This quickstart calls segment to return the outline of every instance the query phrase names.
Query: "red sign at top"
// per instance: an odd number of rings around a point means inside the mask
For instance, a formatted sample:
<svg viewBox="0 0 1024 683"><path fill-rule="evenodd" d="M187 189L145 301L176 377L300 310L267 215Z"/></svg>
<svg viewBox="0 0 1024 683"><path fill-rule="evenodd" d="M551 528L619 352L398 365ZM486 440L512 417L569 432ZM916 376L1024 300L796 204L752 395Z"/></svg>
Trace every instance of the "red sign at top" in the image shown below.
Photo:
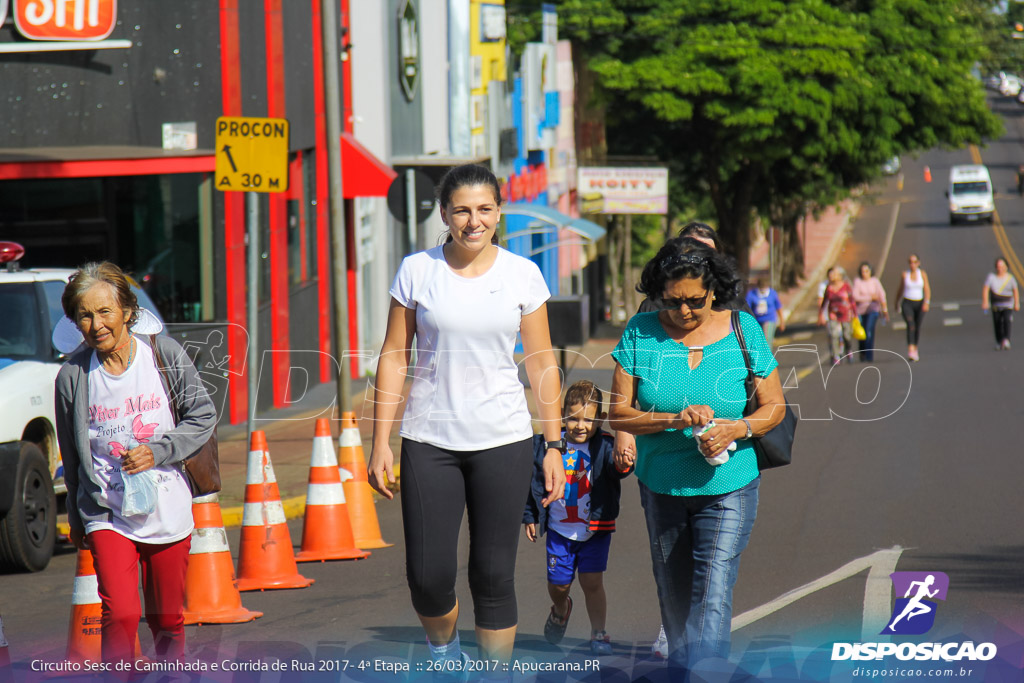
<svg viewBox="0 0 1024 683"><path fill-rule="evenodd" d="M103 40L109 36L116 24L116 0L14 0L14 17L16 26L20 34L29 39L35 40L88 41Z"/></svg>

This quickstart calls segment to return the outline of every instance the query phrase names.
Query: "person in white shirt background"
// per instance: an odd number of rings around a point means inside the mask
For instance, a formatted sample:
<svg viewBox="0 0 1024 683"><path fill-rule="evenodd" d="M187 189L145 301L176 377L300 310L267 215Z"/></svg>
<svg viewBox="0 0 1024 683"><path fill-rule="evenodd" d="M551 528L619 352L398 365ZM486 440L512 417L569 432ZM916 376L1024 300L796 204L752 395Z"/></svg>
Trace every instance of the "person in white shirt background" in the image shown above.
<svg viewBox="0 0 1024 683"><path fill-rule="evenodd" d="M545 506L563 496L565 483L562 453L559 374L550 340L546 302L550 294L537 265L498 246L495 233L501 216L501 191L495 175L480 165L463 165L449 171L439 185L440 214L450 233L443 245L405 257L395 277L385 339L379 359L375 385L373 442L368 467L368 483L388 500L394 496L386 486L393 478L394 455L388 441L408 375L412 380L401 423L401 493L407 572L413 606L426 634L433 670L460 672L465 666L457 629L459 606L455 591L458 539L463 513L467 509L470 532L469 583L473 599L479 660L510 661L518 620L514 582L515 563L523 503L529 493L533 467L532 424L514 356L517 334L521 336L527 376L534 394L544 436ZM415 338L416 365L410 364Z"/></svg>

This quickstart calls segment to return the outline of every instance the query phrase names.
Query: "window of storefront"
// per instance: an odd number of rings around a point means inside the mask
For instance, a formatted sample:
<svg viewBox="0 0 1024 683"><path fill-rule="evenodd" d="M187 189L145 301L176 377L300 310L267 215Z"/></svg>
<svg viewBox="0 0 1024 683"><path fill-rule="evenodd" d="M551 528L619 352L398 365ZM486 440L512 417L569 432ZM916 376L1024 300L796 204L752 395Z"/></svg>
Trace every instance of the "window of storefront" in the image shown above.
<svg viewBox="0 0 1024 683"><path fill-rule="evenodd" d="M26 246L25 267L76 267L88 261L111 260L130 273L153 300L166 322L193 322L213 319L213 259L209 247L212 243L212 218L201 213L211 211L209 174L185 174L72 179L17 180L0 182L0 234Z"/></svg>
<svg viewBox="0 0 1024 683"><path fill-rule="evenodd" d="M315 162L315 150L308 150L292 155L292 160L298 167L298 172L293 175L291 181L294 186L289 188L287 205L288 221L288 245L289 285L297 285L314 280L316 276L316 238L317 216Z"/></svg>

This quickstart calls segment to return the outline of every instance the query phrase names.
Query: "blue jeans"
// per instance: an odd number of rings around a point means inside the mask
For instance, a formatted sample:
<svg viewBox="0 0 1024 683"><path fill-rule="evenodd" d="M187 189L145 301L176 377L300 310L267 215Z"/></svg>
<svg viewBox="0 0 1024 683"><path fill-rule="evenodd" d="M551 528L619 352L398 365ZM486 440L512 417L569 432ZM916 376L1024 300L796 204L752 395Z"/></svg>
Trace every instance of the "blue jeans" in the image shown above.
<svg viewBox="0 0 1024 683"><path fill-rule="evenodd" d="M727 657L730 646L733 590L737 577L741 552L747 545L756 516L760 481L760 477L742 488L727 494L703 496L675 496L655 493L640 482L640 494L649 533L654 576L657 587L662 618L669 645L669 664L688 670L694 662L707 657Z"/></svg>
<svg viewBox="0 0 1024 683"><path fill-rule="evenodd" d="M878 311L869 311L859 316L861 322L866 332L866 339L859 341L859 349L861 352L861 360L868 362L873 362L873 351L875 347L875 334L877 322L880 314Z"/></svg>

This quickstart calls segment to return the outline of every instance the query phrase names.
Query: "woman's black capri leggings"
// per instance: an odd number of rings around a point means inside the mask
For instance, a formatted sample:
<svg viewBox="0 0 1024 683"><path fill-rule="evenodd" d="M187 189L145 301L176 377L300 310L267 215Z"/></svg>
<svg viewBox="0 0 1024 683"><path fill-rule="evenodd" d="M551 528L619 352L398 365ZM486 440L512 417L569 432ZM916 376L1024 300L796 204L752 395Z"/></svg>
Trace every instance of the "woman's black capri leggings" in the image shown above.
<svg viewBox="0 0 1024 683"><path fill-rule="evenodd" d="M925 314L923 310L923 300L913 300L903 299L901 305L901 313L903 318L906 323L906 330L907 344L916 346L918 343L921 323Z"/></svg>
<svg viewBox="0 0 1024 683"><path fill-rule="evenodd" d="M474 605L476 627L493 630L517 626L517 607L514 583L515 563L523 511L529 493L533 467L532 439L479 451L452 451L404 438L401 450L401 494L406 553L407 578L415 610L423 617L439 617L449 613L456 605L455 583L458 566L458 540L464 509L468 511L470 542L468 577Z"/></svg>

